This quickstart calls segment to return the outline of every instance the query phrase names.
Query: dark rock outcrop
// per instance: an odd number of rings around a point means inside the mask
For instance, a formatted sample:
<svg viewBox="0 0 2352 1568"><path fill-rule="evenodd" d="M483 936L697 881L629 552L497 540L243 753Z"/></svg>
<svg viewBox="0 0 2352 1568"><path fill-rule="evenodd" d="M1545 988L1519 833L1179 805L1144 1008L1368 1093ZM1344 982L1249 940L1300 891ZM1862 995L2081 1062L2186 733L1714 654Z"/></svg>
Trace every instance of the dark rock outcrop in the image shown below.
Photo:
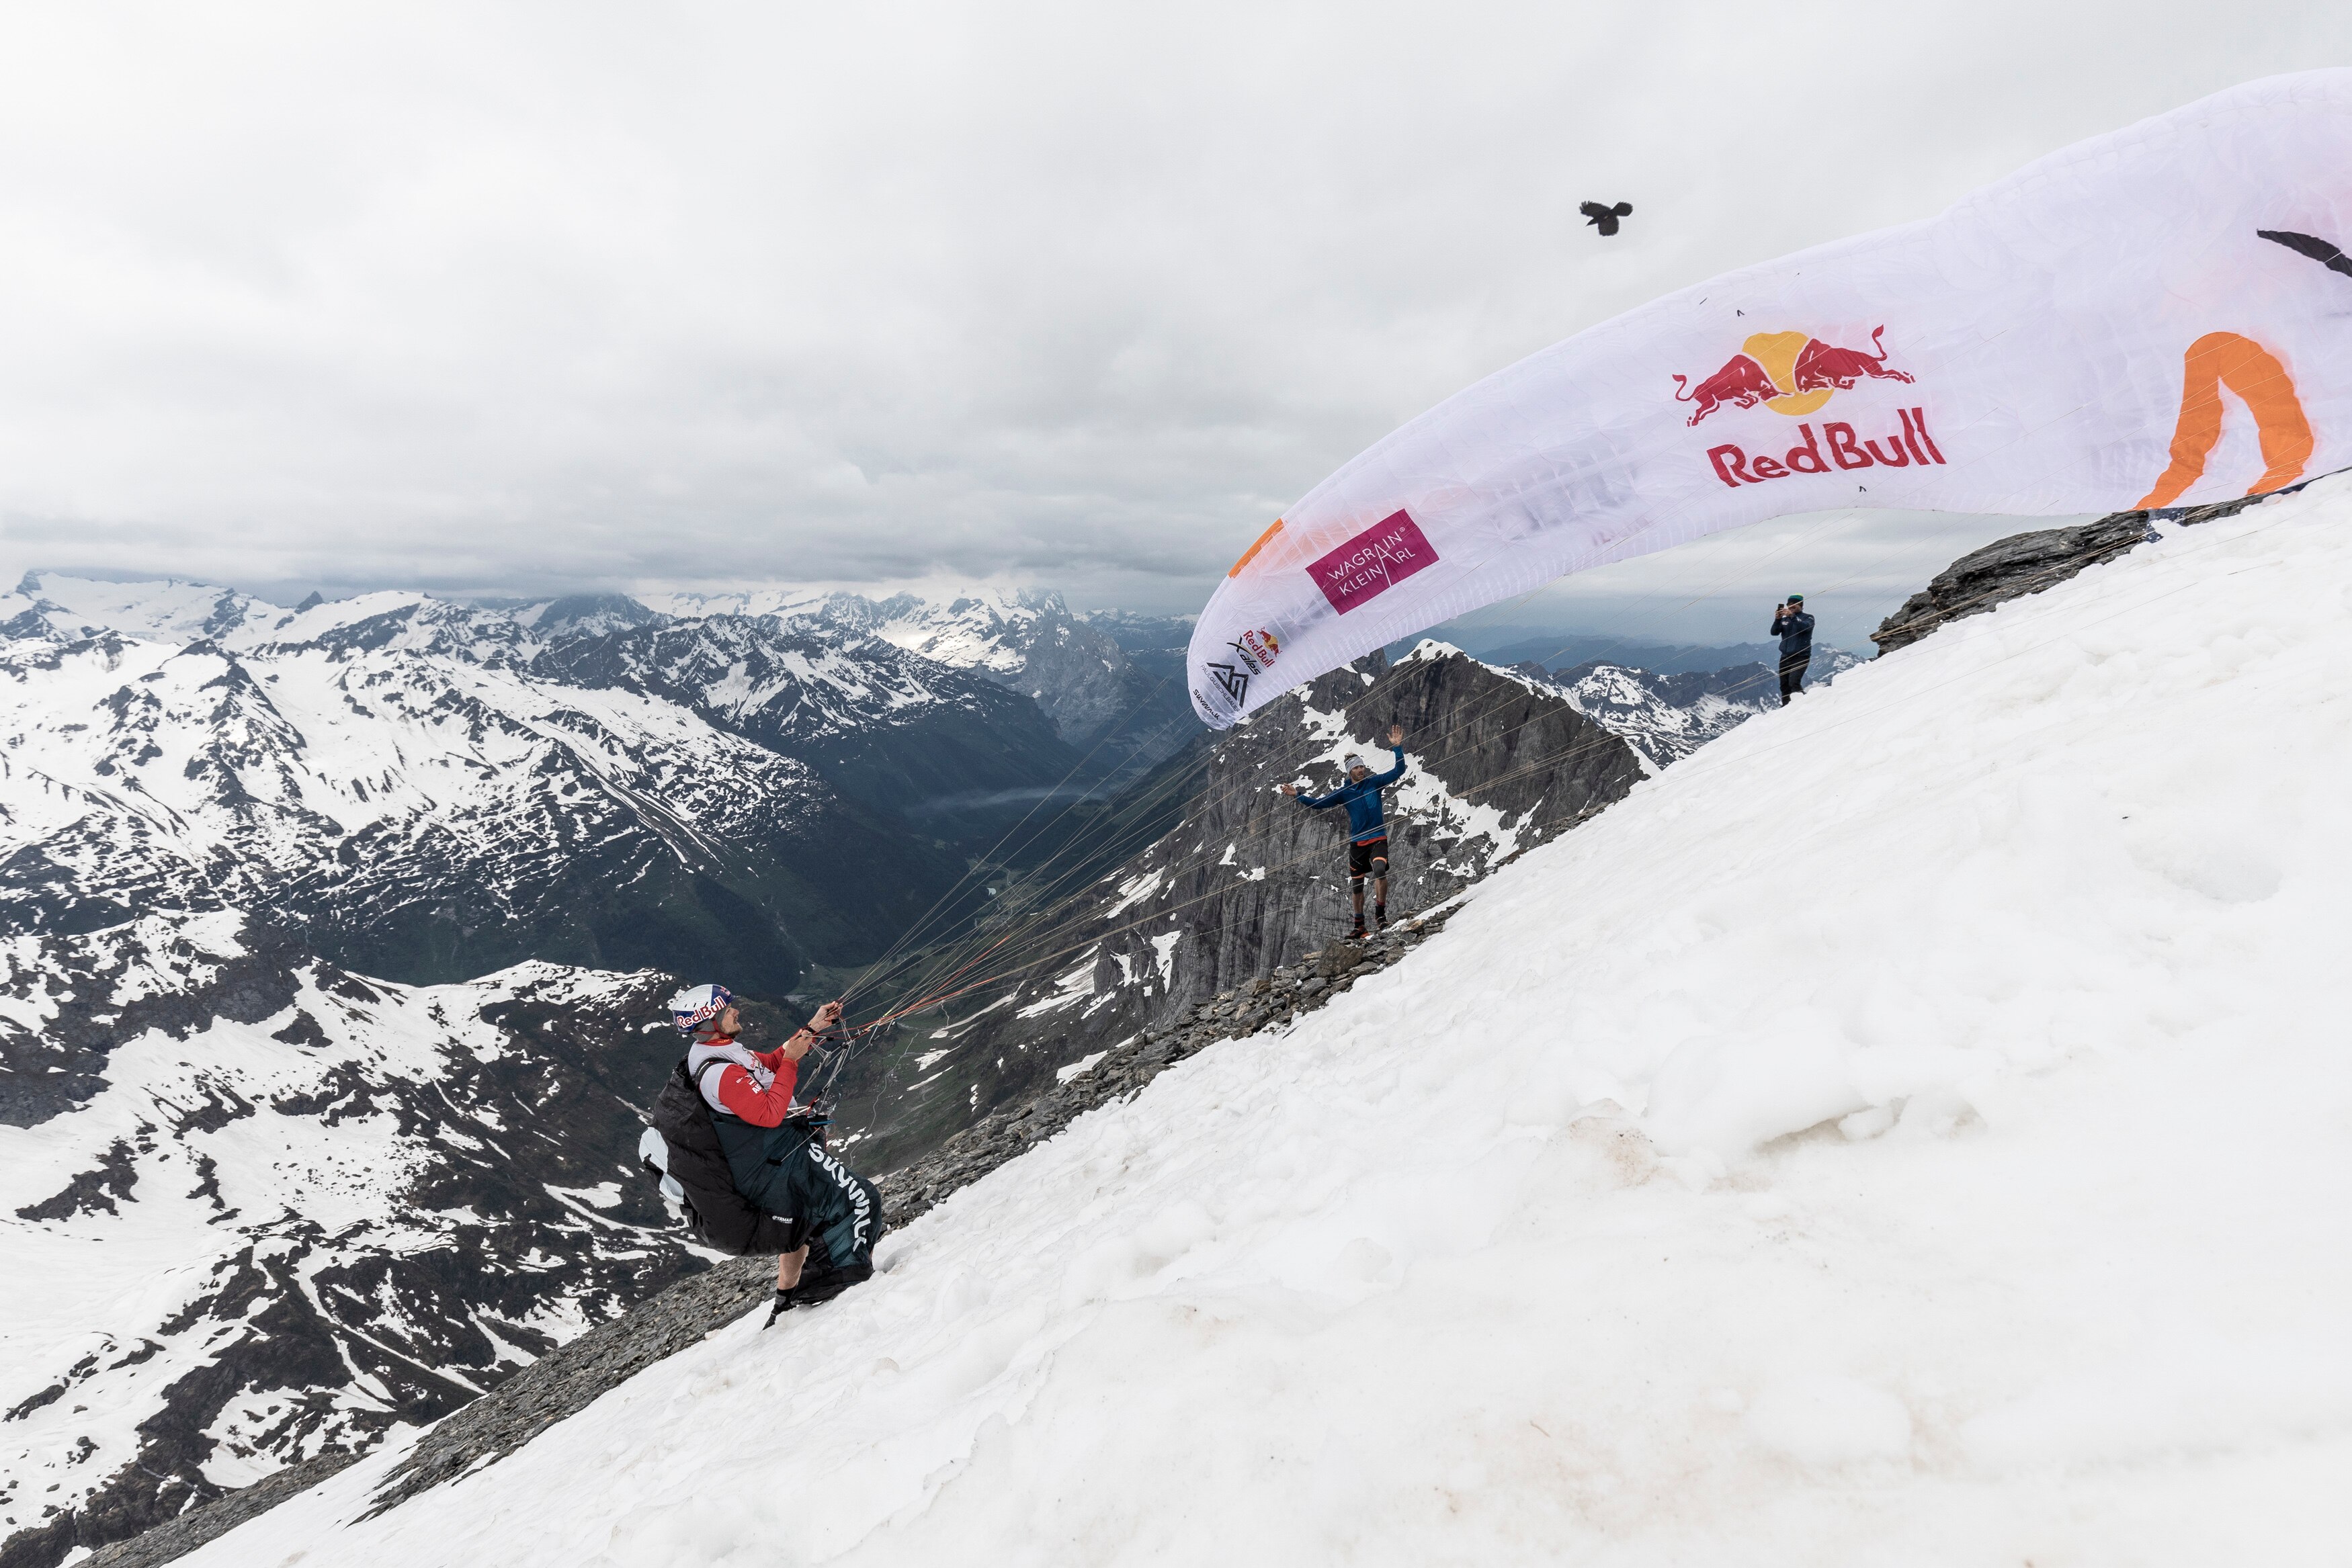
<svg viewBox="0 0 2352 1568"><path fill-rule="evenodd" d="M360 1457L349 1450L331 1450L278 1471L253 1485L227 1494L133 1537L99 1549L86 1561L87 1568L153 1568L174 1560L333 1476Z"/></svg>
<svg viewBox="0 0 2352 1568"><path fill-rule="evenodd" d="M2155 523L2189 527L2232 516L2269 497L2247 497L2212 505L2163 512L2133 511L2113 514L2084 525L2015 534L1959 558L1884 621L1870 638L1883 654L1912 644L1950 621L1987 612L2007 601L2040 592L2079 573L2087 567L2118 558L2146 541ZM2291 494L2298 486L2275 494Z"/></svg>

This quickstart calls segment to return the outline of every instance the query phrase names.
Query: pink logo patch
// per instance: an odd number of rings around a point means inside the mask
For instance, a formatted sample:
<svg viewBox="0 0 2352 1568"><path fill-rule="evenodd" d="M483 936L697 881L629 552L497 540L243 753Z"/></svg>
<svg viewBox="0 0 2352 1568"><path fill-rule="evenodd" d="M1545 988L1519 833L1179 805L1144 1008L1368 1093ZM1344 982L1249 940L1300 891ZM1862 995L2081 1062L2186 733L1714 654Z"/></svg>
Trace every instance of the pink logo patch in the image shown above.
<svg viewBox="0 0 2352 1568"><path fill-rule="evenodd" d="M1306 569L1334 609L1344 615L1440 559L1406 511L1401 509L1313 562Z"/></svg>

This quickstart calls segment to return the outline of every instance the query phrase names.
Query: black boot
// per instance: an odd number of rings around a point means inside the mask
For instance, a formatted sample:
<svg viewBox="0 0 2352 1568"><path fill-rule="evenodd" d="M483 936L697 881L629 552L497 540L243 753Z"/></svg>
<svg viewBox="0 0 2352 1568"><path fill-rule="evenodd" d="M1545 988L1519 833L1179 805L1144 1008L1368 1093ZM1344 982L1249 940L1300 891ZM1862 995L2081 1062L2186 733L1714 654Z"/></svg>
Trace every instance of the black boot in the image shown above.
<svg viewBox="0 0 2352 1568"><path fill-rule="evenodd" d="M762 1332L772 1325L778 1316L790 1310L795 1303L793 1291L780 1288L774 1293L774 1301L768 1318L762 1324Z"/></svg>
<svg viewBox="0 0 2352 1568"><path fill-rule="evenodd" d="M871 1278L873 1270L870 1261L837 1268L813 1262L803 1271L801 1281L789 1292L791 1306L807 1307L829 1301L848 1289Z"/></svg>
<svg viewBox="0 0 2352 1568"><path fill-rule="evenodd" d="M1383 932L1387 928L1388 919L1384 903L1375 904L1374 918L1375 928Z"/></svg>

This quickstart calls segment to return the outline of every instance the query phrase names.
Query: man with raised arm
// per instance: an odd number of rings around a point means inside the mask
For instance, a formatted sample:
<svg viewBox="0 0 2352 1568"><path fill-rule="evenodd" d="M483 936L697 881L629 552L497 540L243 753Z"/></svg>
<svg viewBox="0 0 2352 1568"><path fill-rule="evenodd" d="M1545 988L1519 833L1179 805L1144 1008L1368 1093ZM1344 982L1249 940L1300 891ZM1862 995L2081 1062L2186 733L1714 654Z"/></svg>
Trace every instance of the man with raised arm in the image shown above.
<svg viewBox="0 0 2352 1568"><path fill-rule="evenodd" d="M1363 910L1364 879L1369 873L1374 883L1374 919L1379 927L1385 928L1389 859L1381 791L1402 778L1405 768L1402 726L1391 725L1388 739L1395 762L1389 771L1374 777L1361 754L1349 754L1345 760L1347 778L1338 789L1322 796L1301 795L1296 784L1282 785L1281 792L1314 810L1344 804L1349 825L1349 871L1354 917L1350 937L1362 939L1367 934Z"/></svg>

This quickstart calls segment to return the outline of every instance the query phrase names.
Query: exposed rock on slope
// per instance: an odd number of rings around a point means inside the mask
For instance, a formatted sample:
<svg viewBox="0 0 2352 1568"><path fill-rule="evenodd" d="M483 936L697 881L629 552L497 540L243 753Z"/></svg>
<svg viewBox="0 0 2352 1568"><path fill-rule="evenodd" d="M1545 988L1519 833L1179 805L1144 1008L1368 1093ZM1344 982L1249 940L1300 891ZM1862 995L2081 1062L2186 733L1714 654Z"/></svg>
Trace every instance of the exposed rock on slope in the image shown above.
<svg viewBox="0 0 2352 1568"><path fill-rule="evenodd" d="M1428 909L1519 851L1552 837L1623 795L1643 774L1631 747L1550 691L1432 642L1390 668L1378 655L1272 703L1167 782L1191 797L1180 825L1097 882L1040 909L1014 887L971 945L893 977L887 989L919 997L967 958L976 966L957 986L995 974L1003 977L907 1023L897 1039L862 1052L844 1073L842 1114L869 1161L902 1164L989 1110L1033 1094L1063 1068L1174 1015L1200 998L1269 973L1343 934L1349 922L1344 815L1307 810L1275 791L1302 773L1328 789L1345 752L1365 749L1383 769L1389 758L1375 744L1393 721L1406 728L1408 777L1388 793L1393 911Z"/></svg>
<svg viewBox="0 0 2352 1568"><path fill-rule="evenodd" d="M2041 591L2078 573L2086 567L2125 554L2144 541L2148 527L2146 513L2116 514L2087 525L2016 534L1961 557L1882 622L1871 639L1884 653L1909 645L1951 620L1989 612L2006 600Z"/></svg>
<svg viewBox="0 0 2352 1568"><path fill-rule="evenodd" d="M2113 514L2088 524L2012 535L1958 559L1885 620L1871 637L1882 653L1907 646L1950 621L1988 612L2004 601L2042 591L2089 567L2126 554L2165 527L2192 527L2237 515L2251 507L2305 489L2308 481L2276 492L2193 507Z"/></svg>

